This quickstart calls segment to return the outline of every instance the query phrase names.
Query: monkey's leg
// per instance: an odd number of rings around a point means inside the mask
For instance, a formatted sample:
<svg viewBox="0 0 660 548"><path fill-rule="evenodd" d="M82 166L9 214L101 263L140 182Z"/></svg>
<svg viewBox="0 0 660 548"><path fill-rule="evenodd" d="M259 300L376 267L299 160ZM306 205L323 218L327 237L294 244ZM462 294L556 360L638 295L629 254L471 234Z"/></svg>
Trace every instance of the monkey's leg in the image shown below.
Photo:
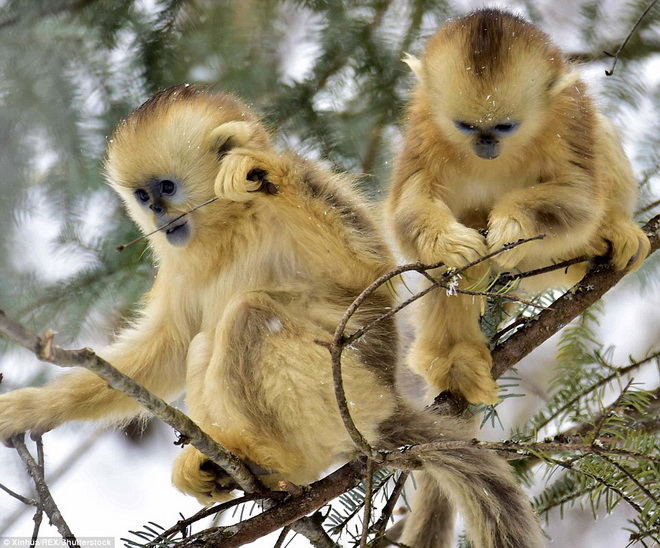
<svg viewBox="0 0 660 548"><path fill-rule="evenodd" d="M406 545L429 548L447 548L452 545L451 520L449 510L449 501L456 504L465 520L468 534L476 548L539 548L544 545L541 531L528 499L515 480L508 464L492 452L476 449L467 448L429 451L424 453L422 485L413 503L413 511L406 521L402 541ZM466 422L450 417L439 417L427 412L413 411L403 405L383 427L384 439L390 448L408 444L420 444L438 441L465 440L471 439L472 430Z"/></svg>
<svg viewBox="0 0 660 548"><path fill-rule="evenodd" d="M197 361L188 364L199 371L188 377L190 406L195 409L195 417L209 434L233 453L272 474L263 474L263 481L272 488L282 480L298 484L307 484L345 454L353 451L353 445L339 417L333 386L330 360L327 350L315 344L315 340L327 340L330 335L301 316L295 306L285 306L265 293L255 291L236 296L225 310L223 317L213 334L211 354L204 367L204 351L199 352ZM342 362L347 399L355 404L351 409L355 422L367 438L374 441L378 435L378 426L393 410L395 403L391 386L380 382L378 377L359 361L359 351L350 351ZM216 477L204 457L190 450L180 456L175 466L174 479L178 488L203 500L221 498L226 478L223 473ZM197 346L197 337L190 351Z"/></svg>
<svg viewBox="0 0 660 548"><path fill-rule="evenodd" d="M416 338L409 356L409 363L414 370L426 378L436 392L447 390L461 394L471 402L493 403L497 401L499 387L491 376L492 359L479 323L483 298L475 296L457 294L449 296L444 289L440 288L422 298L415 315L416 331Z"/></svg>

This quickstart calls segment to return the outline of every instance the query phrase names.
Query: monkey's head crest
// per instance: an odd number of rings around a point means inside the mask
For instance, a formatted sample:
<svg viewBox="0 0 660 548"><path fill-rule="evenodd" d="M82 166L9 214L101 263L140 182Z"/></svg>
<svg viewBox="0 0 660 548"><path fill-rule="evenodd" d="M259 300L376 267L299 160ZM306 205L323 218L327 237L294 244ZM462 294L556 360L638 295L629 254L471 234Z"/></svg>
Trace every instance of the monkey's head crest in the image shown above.
<svg viewBox="0 0 660 548"><path fill-rule="evenodd" d="M564 62L560 51L552 45L547 35L528 22L510 13L493 9L484 9L448 22L432 37L422 60L406 60L419 78L433 120L445 137L461 150L470 150L480 159L491 160L505 155L508 150L517 150L519 144L528 142L541 132L550 115L553 98L576 79Z"/></svg>
<svg viewBox="0 0 660 548"><path fill-rule="evenodd" d="M214 182L224 155L233 147L250 144L260 147L269 147L268 136L247 106L232 95L214 94L197 86L181 85L157 93L132 112L125 121L120 124L108 145L105 167L106 176L110 185L122 198L129 214L144 233L148 234L157 229L164 229L149 237L153 246L184 247L208 227L220 221L221 213L215 203L183 215L214 196Z"/></svg>

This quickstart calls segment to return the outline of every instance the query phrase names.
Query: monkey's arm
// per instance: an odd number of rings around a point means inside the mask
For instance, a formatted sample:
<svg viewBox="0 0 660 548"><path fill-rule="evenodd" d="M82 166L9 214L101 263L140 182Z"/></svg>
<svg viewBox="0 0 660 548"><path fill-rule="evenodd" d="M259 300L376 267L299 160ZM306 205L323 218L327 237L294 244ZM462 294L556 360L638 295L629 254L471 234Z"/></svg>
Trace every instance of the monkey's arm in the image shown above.
<svg viewBox="0 0 660 548"><path fill-rule="evenodd" d="M496 256L492 259L503 268L510 269L518 265L524 257L544 261L563 258L585 249L604 215L604 197L602 192L579 167L574 170L566 170L551 177L543 177L540 183L505 194L494 206L489 216L487 243L491 251L501 248L504 244L541 234L545 235L543 240L522 245Z"/></svg>
<svg viewBox="0 0 660 548"><path fill-rule="evenodd" d="M467 227L459 222L447 204L440 199L434 196L430 188L430 176L423 170L419 170L407 178L396 177L388 202L388 216L398 242L405 255L411 259L420 261L427 264L443 261L447 266L459 267L476 260L487 253L485 239L477 230Z"/></svg>
<svg viewBox="0 0 660 548"><path fill-rule="evenodd" d="M69 421L107 418L113 420L124 419L139 413L139 405L131 399L108 387L102 379L87 370L75 370L40 388L23 388L0 396L0 440L21 432L30 431L36 436ZM142 315L133 326L120 334L114 344L99 352L100 356L159 396L169 398L183 390L185 377L184 362L189 336L176 327L176 316L170 306L172 298L165 296L157 284L149 295L149 299Z"/></svg>

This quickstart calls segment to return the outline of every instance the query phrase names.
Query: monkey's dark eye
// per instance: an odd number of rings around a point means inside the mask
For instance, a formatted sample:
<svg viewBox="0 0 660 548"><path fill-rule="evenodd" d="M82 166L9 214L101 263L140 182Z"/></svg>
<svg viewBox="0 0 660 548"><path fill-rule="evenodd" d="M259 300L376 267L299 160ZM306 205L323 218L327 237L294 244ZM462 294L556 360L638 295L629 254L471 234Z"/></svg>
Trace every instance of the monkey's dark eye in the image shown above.
<svg viewBox="0 0 660 548"><path fill-rule="evenodd" d="M516 132L519 128L519 124L514 122L506 123L499 124L494 127L495 132L502 134L512 134Z"/></svg>
<svg viewBox="0 0 660 548"><path fill-rule="evenodd" d="M469 123L462 121L455 121L455 125L458 130L464 133L474 133L478 131L477 127Z"/></svg>
<svg viewBox="0 0 660 548"><path fill-rule="evenodd" d="M161 193L165 195L173 195L176 191L176 183L170 180L161 180L160 185Z"/></svg>
<svg viewBox="0 0 660 548"><path fill-rule="evenodd" d="M137 189L134 194L137 200L142 203L146 203L150 200L149 195L144 189Z"/></svg>

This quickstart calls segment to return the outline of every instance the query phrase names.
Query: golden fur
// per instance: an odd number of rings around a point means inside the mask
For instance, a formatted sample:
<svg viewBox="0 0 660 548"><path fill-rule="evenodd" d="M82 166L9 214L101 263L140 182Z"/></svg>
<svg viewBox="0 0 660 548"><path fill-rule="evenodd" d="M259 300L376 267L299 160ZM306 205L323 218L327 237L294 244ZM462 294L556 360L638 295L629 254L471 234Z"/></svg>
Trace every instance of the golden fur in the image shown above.
<svg viewBox="0 0 660 548"><path fill-rule="evenodd" d="M610 254L615 269L637 269L649 251L649 240L630 219L637 192L631 169L612 125L595 111L584 85L546 35L532 25L511 14L496 10L481 10L446 23L429 42L423 58L406 60L419 78L409 107L402 151L396 162L387 213L399 246L407 258L429 264L442 261L449 267L460 267L510 242L544 233L545 239L525 244L492 258L491 266L501 270L536 268L577 256ZM446 295L437 290L419 303L416 340L409 359L411 366L431 383L435 392L447 389L462 393L470 402L496 402L498 389L490 375L491 359L478 323L483 304L479 298ZM584 273L584 267L573 267L566 273L562 271L526 280L523 290L532 291L574 284ZM472 270L460 287L480 279L484 270Z"/></svg>
<svg viewBox="0 0 660 548"><path fill-rule="evenodd" d="M363 201L347 179L289 153L275 153L261 125L243 104L230 96L216 96L187 86L159 93L139 108L119 127L108 147L107 176L135 221L147 234L166 219L216 196L220 199L187 215L185 228L172 232L162 231L148 237L159 269L153 289L147 294L141 317L100 354L124 372L162 397L171 398L186 388L190 416L215 439L249 463L270 487L282 480L303 484L313 481L330 466L354 456L355 450L337 410L328 352L313 341L329 341L345 309L366 286L392 267L392 258ZM412 409L397 392L394 379L398 348L394 322L384 321L343 355L343 377L353 419L370 444L385 449L433 440L470 439L471 431L458 419L437 417ZM478 547L542 546L539 528L526 498L513 479L507 464L493 454L471 449L431 453L426 460L425 490L435 494L435 500L444 501L445 492L465 511L471 535ZM24 389L0 396L0 439L25 430L43 432L68 420L105 418L120 419L139 413L137 405L86 371L75 371L40 389ZM205 503L226 498L232 488L227 476L195 448L186 447L174 465L173 480L178 488ZM451 512L430 519L428 510L413 513L404 538L413 545L448 546L435 531L452 522ZM391 308L393 299L385 288L356 312L349 330L368 323ZM264 189L264 179L277 188Z"/></svg>

